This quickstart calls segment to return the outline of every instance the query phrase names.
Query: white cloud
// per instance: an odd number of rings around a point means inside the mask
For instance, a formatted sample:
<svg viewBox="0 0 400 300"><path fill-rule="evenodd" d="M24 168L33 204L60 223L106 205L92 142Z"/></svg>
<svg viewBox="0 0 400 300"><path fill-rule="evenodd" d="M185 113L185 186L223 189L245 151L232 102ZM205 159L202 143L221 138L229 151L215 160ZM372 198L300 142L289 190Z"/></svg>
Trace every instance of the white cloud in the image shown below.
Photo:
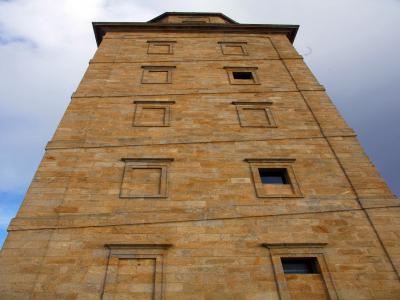
<svg viewBox="0 0 400 300"><path fill-rule="evenodd" d="M31 179L40 160L46 143L50 139L70 100L70 96L77 86L96 48L91 22L95 20L145 20L154 17L154 12L131 1L103 1L97 0L81 1L69 0L63 1L41 0L17 0L0 3L0 79L2 86L0 97L0 148L0 163L2 167L0 171L0 191L24 190Z"/></svg>

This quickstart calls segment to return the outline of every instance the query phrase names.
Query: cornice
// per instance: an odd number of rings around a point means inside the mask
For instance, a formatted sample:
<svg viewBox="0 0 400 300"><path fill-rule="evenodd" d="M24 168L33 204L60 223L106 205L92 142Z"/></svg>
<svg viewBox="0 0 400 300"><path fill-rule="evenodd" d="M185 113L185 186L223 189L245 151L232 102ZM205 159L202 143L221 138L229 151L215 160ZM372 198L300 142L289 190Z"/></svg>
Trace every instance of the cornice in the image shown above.
<svg viewBox="0 0 400 300"><path fill-rule="evenodd" d="M93 22L92 24L97 44L99 46L104 36L108 32L188 32L217 33L222 33L227 34L231 33L274 34L283 34L287 36L289 40L293 43L299 27L298 25L259 24L218 24L214 23L198 24L187 24L157 23L135 22Z"/></svg>

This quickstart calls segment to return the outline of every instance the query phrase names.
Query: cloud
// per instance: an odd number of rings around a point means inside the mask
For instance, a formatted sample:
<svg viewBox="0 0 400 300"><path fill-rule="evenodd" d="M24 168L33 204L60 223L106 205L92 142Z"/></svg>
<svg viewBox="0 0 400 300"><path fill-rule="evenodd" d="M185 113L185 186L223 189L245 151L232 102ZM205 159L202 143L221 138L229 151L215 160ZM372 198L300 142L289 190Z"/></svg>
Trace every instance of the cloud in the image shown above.
<svg viewBox="0 0 400 300"><path fill-rule="evenodd" d="M30 181L43 153L44 147L50 139L70 100L70 96L77 86L96 48L91 22L95 20L122 20L129 21L133 19L145 21L153 17L156 12L132 1L105 1L95 0L81 1L69 0L63 1L41 0L14 0L0 3L0 78L3 87L0 96L0 145L1 149L0 160L2 167L0 171L0 191L24 190Z"/></svg>
<svg viewBox="0 0 400 300"><path fill-rule="evenodd" d="M31 48L35 48L37 46L33 42L26 38L18 36L8 36L2 32L0 30L0 46L3 46L12 43L19 43L24 44Z"/></svg>

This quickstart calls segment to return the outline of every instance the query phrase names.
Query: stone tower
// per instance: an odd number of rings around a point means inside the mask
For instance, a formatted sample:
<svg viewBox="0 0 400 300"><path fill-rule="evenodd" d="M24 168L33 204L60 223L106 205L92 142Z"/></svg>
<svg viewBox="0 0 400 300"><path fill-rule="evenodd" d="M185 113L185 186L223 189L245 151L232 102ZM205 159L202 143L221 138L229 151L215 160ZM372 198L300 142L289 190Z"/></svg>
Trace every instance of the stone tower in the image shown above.
<svg viewBox="0 0 400 300"><path fill-rule="evenodd" d="M298 26L280 25L239 24L220 13L165 13L146 23L93 23L95 35L99 47L51 141L18 213L9 226L9 234L0 256L0 299L176 299L209 300L218 299L400 299L399 270L400 266L399 203L361 148L355 134L347 125L292 45Z"/></svg>

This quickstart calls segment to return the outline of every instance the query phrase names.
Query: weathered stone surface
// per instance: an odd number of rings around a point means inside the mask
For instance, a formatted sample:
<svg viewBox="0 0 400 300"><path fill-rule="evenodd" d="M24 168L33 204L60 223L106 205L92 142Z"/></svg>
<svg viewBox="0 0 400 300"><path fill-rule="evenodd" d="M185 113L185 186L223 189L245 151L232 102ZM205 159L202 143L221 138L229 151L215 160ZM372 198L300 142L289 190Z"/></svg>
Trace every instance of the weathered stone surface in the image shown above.
<svg viewBox="0 0 400 300"><path fill-rule="evenodd" d="M9 226L9 234L0 255L0 299L247 299L400 299L399 273L400 269L400 204L363 151L355 136L284 33L225 33L200 30L195 23L199 32L167 31L158 26L156 30L107 31L51 141L18 213ZM257 168L291 168L284 196L269 195L266 188L263 197L257 197L255 179ZM318 257L319 274L284 274L279 258L286 257ZM241 122L237 105L251 110L266 104L274 126L264 126L262 122ZM254 68L259 84L231 85L227 68ZM156 67L170 67L171 83L155 84L143 82L143 70L152 71ZM202 16L191 15L191 21L215 24L231 24L230 20L218 15ZM168 14L156 21L165 25L187 24L187 15ZM156 54L148 47L152 40L170 44L167 54ZM221 42L245 48L222 52ZM261 116L259 111L245 116Z"/></svg>

